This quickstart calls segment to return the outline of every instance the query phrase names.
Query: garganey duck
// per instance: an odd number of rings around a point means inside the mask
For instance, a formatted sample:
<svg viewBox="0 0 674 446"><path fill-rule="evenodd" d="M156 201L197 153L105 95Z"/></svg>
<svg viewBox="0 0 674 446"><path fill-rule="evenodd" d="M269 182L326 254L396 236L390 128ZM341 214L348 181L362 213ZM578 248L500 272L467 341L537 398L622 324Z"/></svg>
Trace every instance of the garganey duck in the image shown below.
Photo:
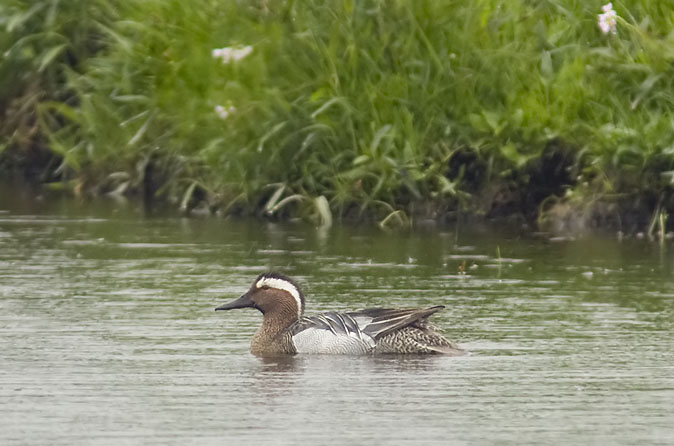
<svg viewBox="0 0 674 446"><path fill-rule="evenodd" d="M465 353L460 347L444 338L427 319L445 306L434 306L423 309L394 309L376 308L344 313L330 312L308 317L303 316L305 301L303 293L297 283L284 275L276 273L262 273L254 282L247 292L234 301L219 306L214 310L228 310L242 308L255 308L263 314L263 323L251 340L251 352L256 355L267 356L290 354L404 354L437 353L456 356Z"/></svg>

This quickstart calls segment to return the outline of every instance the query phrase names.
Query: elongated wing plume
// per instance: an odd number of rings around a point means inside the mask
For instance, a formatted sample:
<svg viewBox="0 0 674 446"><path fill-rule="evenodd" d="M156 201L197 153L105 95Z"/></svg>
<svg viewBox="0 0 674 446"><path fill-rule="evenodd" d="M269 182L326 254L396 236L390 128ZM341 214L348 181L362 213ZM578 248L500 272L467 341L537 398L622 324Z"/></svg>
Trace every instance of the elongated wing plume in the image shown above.
<svg viewBox="0 0 674 446"><path fill-rule="evenodd" d="M360 329L363 333L374 339L382 337L398 329L418 323L423 323L428 317L444 308L444 306L435 306L424 309L385 309L381 308L369 309L346 314L357 321Z"/></svg>
<svg viewBox="0 0 674 446"><path fill-rule="evenodd" d="M362 332L357 322L349 314L333 312L329 312L314 316L302 318L298 323L294 331L296 333L309 328L329 330L333 334L339 336L349 336L362 339Z"/></svg>

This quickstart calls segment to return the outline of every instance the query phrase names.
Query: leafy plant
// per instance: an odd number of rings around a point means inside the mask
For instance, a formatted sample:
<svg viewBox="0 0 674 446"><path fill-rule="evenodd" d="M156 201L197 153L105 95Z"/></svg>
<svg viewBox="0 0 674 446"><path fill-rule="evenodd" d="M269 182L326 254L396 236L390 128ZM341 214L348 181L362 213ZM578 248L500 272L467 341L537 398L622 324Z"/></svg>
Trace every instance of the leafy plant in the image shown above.
<svg viewBox="0 0 674 446"><path fill-rule="evenodd" d="M201 198L214 211L268 214L275 205L274 216L311 215L323 222L334 217L376 218L380 222L405 226L419 213L438 216L457 210L487 214L532 211L547 198L525 191L532 178L558 181L541 189L561 200L573 189L575 198L590 190L592 197L642 194L670 196L674 154L673 100L674 16L656 0L616 4L609 32L604 35L600 4L563 0L541 2L485 0L461 5L425 0L308 1L303 3L274 0L243 2L155 0L116 2L93 1L81 9L68 2L12 0L0 16L7 16L0 41L12 56L0 64L0 70L21 78L22 94L9 94L8 80L0 86L6 110L18 107L29 124L7 123L2 131L5 147L45 147L63 163L51 166L51 174L68 172L91 183L93 189L111 173L127 171L131 192L146 183L146 170L154 171L153 194L184 203ZM662 198L662 206L671 212L672 199ZM546 160L564 160L562 167Z"/></svg>

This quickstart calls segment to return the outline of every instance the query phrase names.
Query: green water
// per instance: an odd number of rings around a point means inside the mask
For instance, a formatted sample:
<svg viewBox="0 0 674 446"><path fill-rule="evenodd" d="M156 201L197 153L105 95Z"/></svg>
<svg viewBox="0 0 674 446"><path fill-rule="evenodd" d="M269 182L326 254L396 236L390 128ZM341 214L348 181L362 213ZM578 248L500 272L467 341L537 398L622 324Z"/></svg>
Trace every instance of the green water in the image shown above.
<svg viewBox="0 0 674 446"><path fill-rule="evenodd" d="M67 200L32 201L18 192L0 197L0 444L113 444L371 444L674 444L674 245L605 237L551 241L545 237L462 225L407 234L388 234L368 229L336 228L324 232L304 225L143 216L136 208L105 201L87 205ZM368 307L447 305L433 320L471 354L463 357L343 357L313 356L264 361L249 354L249 341L261 318L253 309L215 313L212 308L244 292L258 273L273 268L297 278L307 293L307 313Z"/></svg>

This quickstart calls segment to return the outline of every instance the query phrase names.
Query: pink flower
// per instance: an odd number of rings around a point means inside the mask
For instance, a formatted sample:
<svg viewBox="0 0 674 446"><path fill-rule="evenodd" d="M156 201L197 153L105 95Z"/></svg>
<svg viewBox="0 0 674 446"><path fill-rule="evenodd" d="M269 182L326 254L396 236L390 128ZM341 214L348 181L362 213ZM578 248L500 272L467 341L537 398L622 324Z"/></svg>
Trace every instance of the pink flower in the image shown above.
<svg viewBox="0 0 674 446"><path fill-rule="evenodd" d="M230 115L236 112L236 108L234 106L230 106L227 108L221 105L216 105L214 109L219 118L223 120L227 119Z"/></svg>
<svg viewBox="0 0 674 446"><path fill-rule="evenodd" d="M615 11L613 10L611 1L602 7L603 13L598 15L598 25L601 30L603 34L616 34L616 21L617 15Z"/></svg>

